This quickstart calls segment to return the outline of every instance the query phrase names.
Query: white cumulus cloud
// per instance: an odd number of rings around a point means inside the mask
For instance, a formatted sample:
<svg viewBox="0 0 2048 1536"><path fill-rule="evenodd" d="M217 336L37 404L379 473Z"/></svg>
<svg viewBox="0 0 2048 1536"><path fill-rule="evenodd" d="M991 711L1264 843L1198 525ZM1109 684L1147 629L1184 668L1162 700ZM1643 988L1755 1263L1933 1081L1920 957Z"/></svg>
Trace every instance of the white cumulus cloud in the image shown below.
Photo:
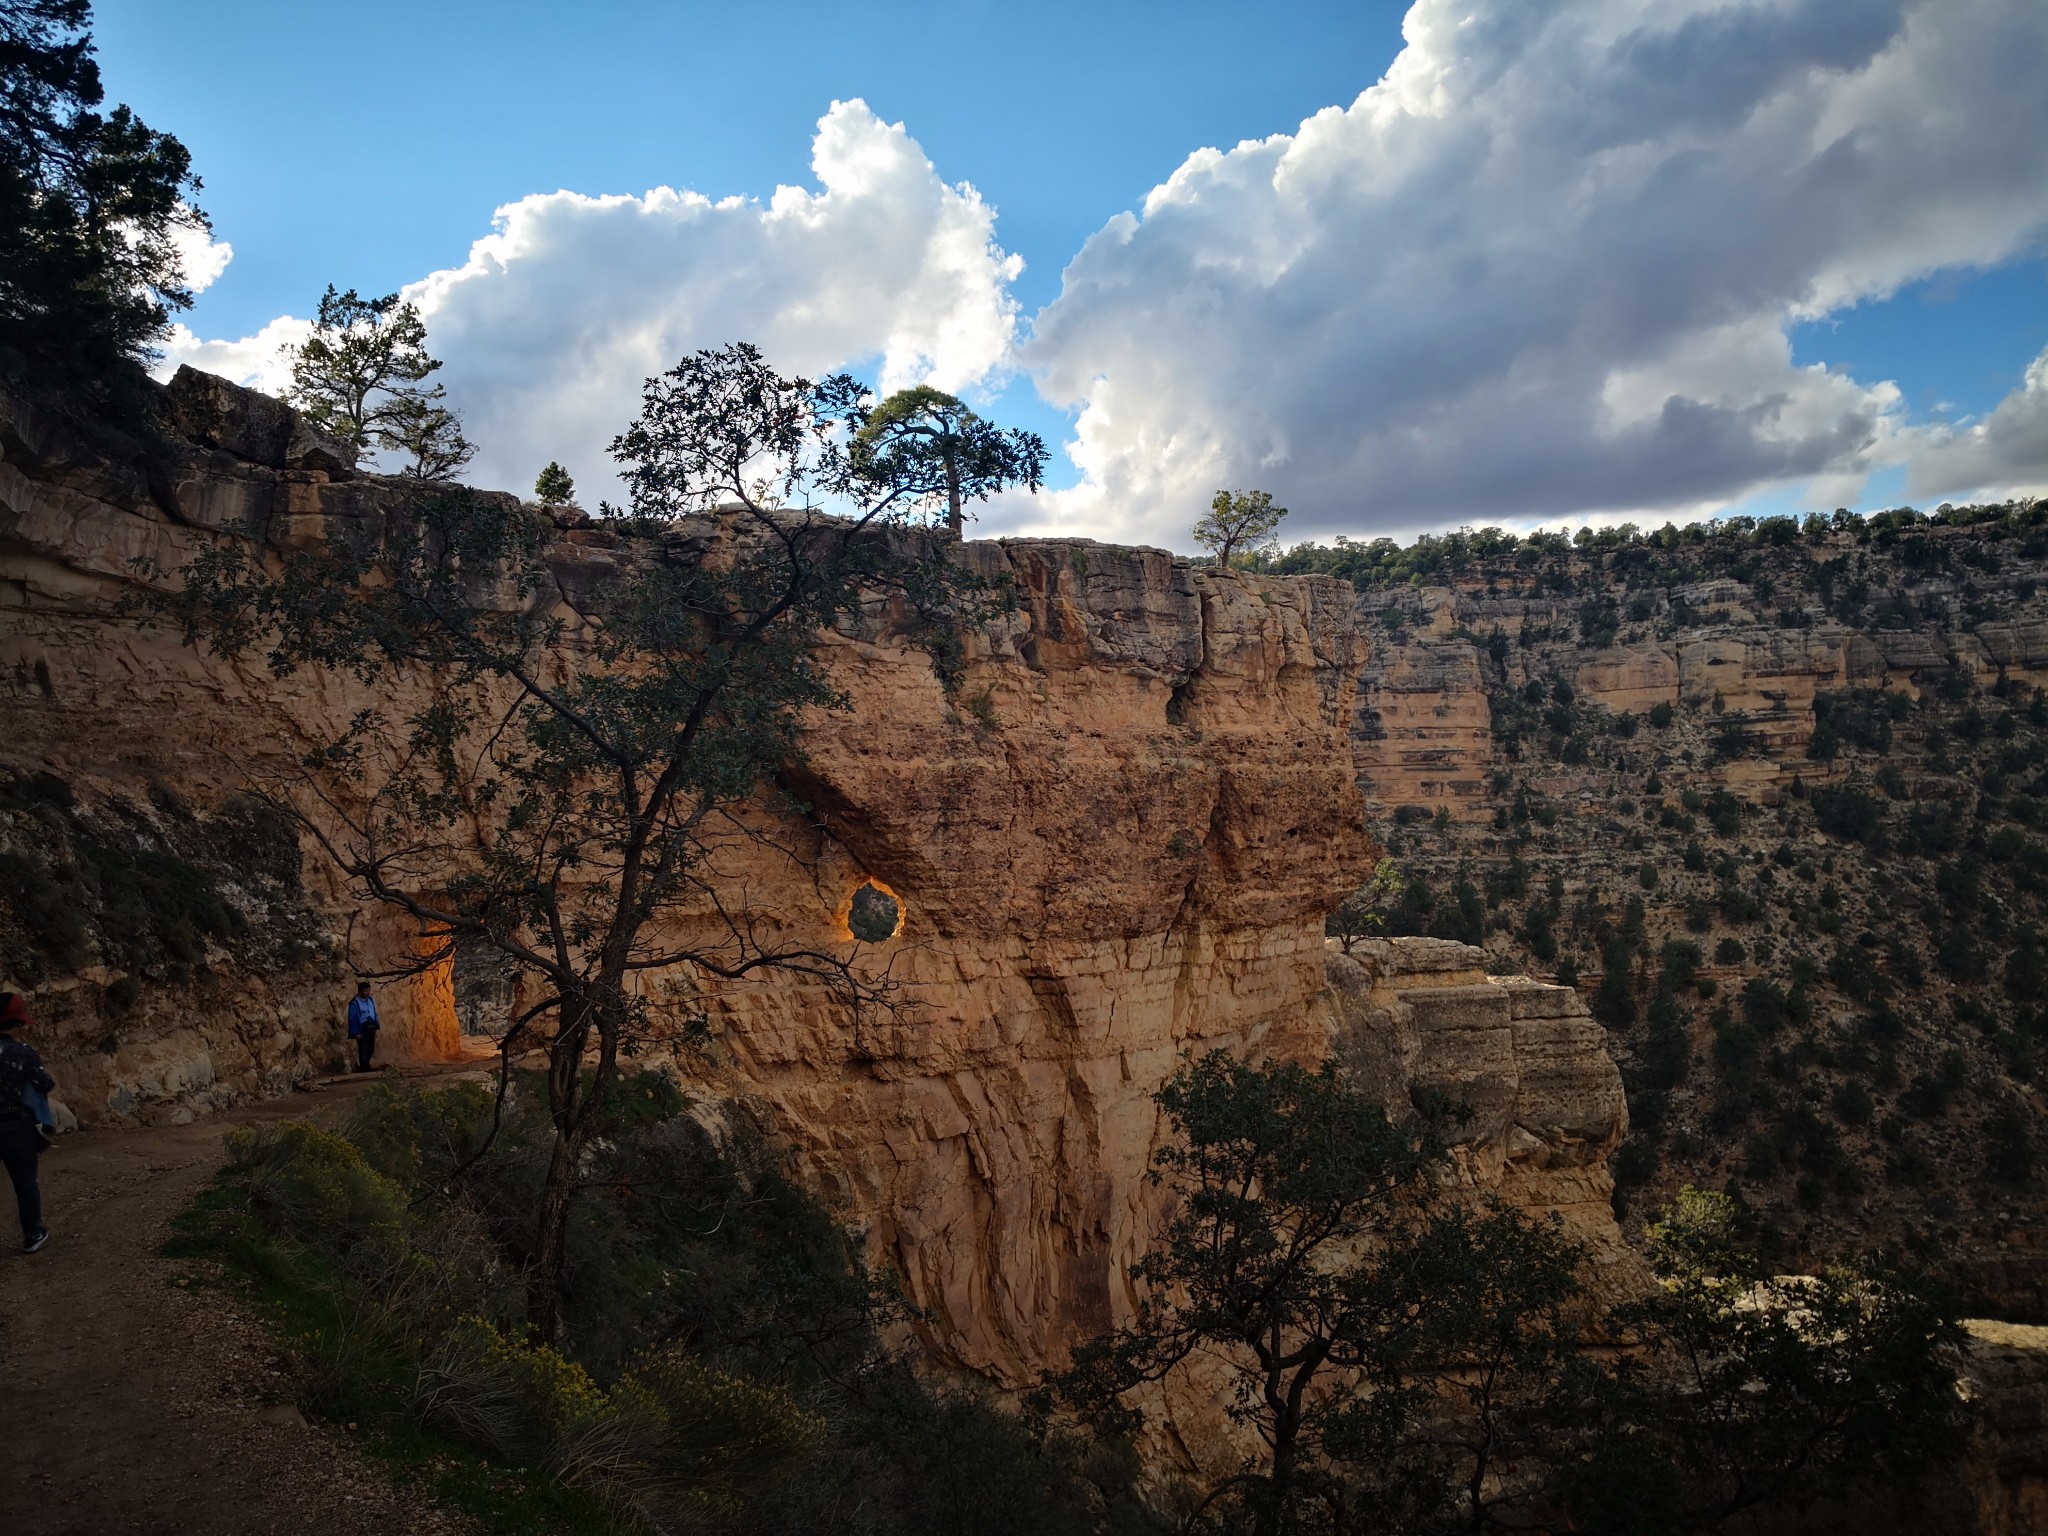
<svg viewBox="0 0 2048 1536"><path fill-rule="evenodd" d="M162 358L155 371L165 379L183 364L280 396L289 383L291 370L286 351L301 346L313 330L310 321L284 315L270 322L255 335L237 340L204 339L182 323L174 323L167 338L158 346Z"/></svg>
<svg viewBox="0 0 2048 1536"><path fill-rule="evenodd" d="M178 256L187 286L195 295L210 286L226 269L233 257L233 246L225 241L214 241L206 228L195 224L175 223L170 226L170 241Z"/></svg>
<svg viewBox="0 0 2048 1536"><path fill-rule="evenodd" d="M470 476L479 483L524 489L550 458L568 465L586 499L610 484L606 445L636 415L641 382L697 348L751 340L783 370L811 374L875 360L883 389L925 381L953 391L973 385L1000 364L1011 344L1017 316L1008 287L1022 263L995 245L994 212L970 186L945 183L901 124L882 123L861 101L834 103L819 123L811 160L819 191L781 185L766 202L657 189L641 197L595 197L569 192L532 196L498 210L494 232L476 242L464 266L434 274L406 291L421 307L451 395L482 450Z"/></svg>
<svg viewBox="0 0 2048 1536"><path fill-rule="evenodd" d="M819 123L811 157L817 190L782 185L765 201L659 188L639 197L550 192L497 209L492 232L477 240L462 266L433 273L402 291L421 308L449 396L481 450L465 477L479 485L525 490L551 458L568 466L586 503L617 492L607 445L637 414L641 382L698 348L751 340L783 371L814 374L860 364L884 390L924 381L951 390L970 389L1001 365L1013 343L1018 314L1008 287L1023 265L995 243L995 212L968 184L946 184L901 124L887 124L859 100L834 103ZM275 392L289 376L279 350L304 338L308 322L288 316L239 341L204 341L180 326L165 347L165 372L184 362Z"/></svg>
<svg viewBox="0 0 2048 1536"><path fill-rule="evenodd" d="M2022 385L1983 420L1957 429L1936 428L1927 434L1928 444L1913 458L1908 475L1910 493L1928 499L1994 499L2014 490L2048 493L2048 350L2044 350L2029 366Z"/></svg>
<svg viewBox="0 0 2048 1536"><path fill-rule="evenodd" d="M1178 543L1215 486L1263 486L1297 511L1290 531L1391 529L1587 512L1675 510L1817 480L1832 489L1931 447L1888 383L1794 364L1787 329L1945 267L2000 263L2041 241L2048 219L2048 7L2032 0L1576 0L1418 0L1405 21L1406 47L1381 83L1287 134L1193 154L1133 212L1111 219L1075 256L1021 355L1048 399L1080 410L1072 451L1085 484L1005 516L1119 537ZM2038 378L1975 434L1938 450L1987 467L2039 464L2048 396Z"/></svg>

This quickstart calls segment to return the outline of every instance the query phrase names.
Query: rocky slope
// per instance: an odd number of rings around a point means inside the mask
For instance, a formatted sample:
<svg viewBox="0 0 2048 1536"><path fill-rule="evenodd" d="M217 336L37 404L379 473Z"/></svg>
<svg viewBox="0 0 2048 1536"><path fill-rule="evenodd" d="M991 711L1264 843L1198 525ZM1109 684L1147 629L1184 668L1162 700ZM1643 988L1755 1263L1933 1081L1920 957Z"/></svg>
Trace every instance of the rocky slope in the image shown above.
<svg viewBox="0 0 2048 1536"><path fill-rule="evenodd" d="M815 720L792 783L809 817L763 802L764 840L729 871L766 922L809 943L844 943L854 892L869 882L895 895L903 922L871 952L895 984L890 1008L861 1013L788 977L700 992L713 1040L687 1067L702 1089L768 1130L902 1280L938 1358L1017 1384L1128 1308L1125 1273L1150 1233L1159 1194L1143 1178L1160 1130L1151 1095L1184 1053L1213 1047L1314 1059L1340 1050L1399 1109L1416 1083L1466 1083L1484 1107L1464 1159L1472 1184L1566 1214L1616 1256L1605 1161L1625 1129L1618 1074L1569 991L1489 982L1476 952L1425 942L1329 958L1323 916L1373 862L1350 750L1358 678L1367 661L1352 591L1340 581L1209 573L1167 554L1070 540L966 544L961 559L1015 583L1017 611L968 643L964 684L949 696L925 654L886 626L827 639L828 663L854 708ZM169 390L171 439L151 446L88 433L0 401L0 665L11 680L0 854L19 881L0 905L6 982L31 991L45 1054L87 1123L185 1116L285 1086L335 1061L350 968L392 965L417 952L418 938L358 899L239 793L316 728L365 703L348 681L223 664L137 622L135 592L211 537L245 537L269 551L404 515L414 487L354 472L274 403L187 372ZM448 1056L504 1018L518 987L477 956L385 990L386 1046L421 1059ZM549 558L564 594L604 577L617 540L600 525L563 528Z"/></svg>
<svg viewBox="0 0 2048 1536"><path fill-rule="evenodd" d="M2048 849L2048 505L1878 516L1526 542L1486 535L1297 553L1278 564L1352 575L1371 644L1353 728L1362 789L1410 883L1390 927L1484 944L1493 969L1574 978L1605 1025L1629 1082L1634 1133L1617 1165L1635 1215L1684 1181L1737 1188L1765 1214L1790 1263L1815 1264L1846 1243L1899 1242L1956 1260L1987 1306L2029 1320L2048 1310L2048 1204L2039 1177L2044 907Z"/></svg>

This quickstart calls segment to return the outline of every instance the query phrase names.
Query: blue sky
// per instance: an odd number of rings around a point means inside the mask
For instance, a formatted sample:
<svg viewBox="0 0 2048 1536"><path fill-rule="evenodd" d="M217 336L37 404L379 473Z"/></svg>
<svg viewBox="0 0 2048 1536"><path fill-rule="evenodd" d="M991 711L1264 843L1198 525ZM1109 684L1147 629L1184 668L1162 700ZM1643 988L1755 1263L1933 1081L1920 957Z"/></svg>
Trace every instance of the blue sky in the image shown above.
<svg viewBox="0 0 2048 1536"><path fill-rule="evenodd" d="M1028 313L1053 299L1064 262L1111 215L1135 205L1193 149L1290 130L1319 108L1353 99L1398 52L1404 4L1373 0L1344 3L1003 4L958 0L868 8L818 4L358 3L346 8L256 0L98 0L96 37L111 90L192 148L218 235L236 245L236 262L205 298L197 319L213 333L255 329L280 311L307 307L329 280L385 291L461 258L497 206L536 191L640 193L657 185L766 197L778 183L805 181L815 121L832 100L861 97L886 121L904 121L948 180L968 180L998 208L1002 243L1027 261L1015 293Z"/></svg>
<svg viewBox="0 0 2048 1536"><path fill-rule="evenodd" d="M1396 81L1361 101L1403 53L1405 4L926 4L889 7L501 3L316 5L99 0L95 29L109 92L188 143L206 185L203 203L235 256L187 318L202 366L257 354L224 345L309 310L327 281L382 293L462 268L500 206L519 204L509 269L477 266L422 301L494 483L519 484L535 441L557 427L583 476L602 478L602 424L624 425L610 376L659 348L713 343L721 320L802 351L796 316L842 290L815 270L834 263L865 274L866 292L943 313L944 323L832 324L800 363L936 378L1064 445L1053 480L1067 495L991 509L984 522L1170 541L1213 483L1268 483L1290 501L1302 532L1408 532L1462 522L1658 515L2037 485L2048 416L2023 381L2048 348L2048 179L2039 106L1980 107L2048 55L2034 0L1984 0L1968 26L1917 0L1679 0L1674 4L1422 0ZM709 237L686 219L642 254L595 198L665 187L768 203L778 184L820 192L812 155L837 142L846 167L898 156L885 188L846 170L816 209L866 208L800 258L759 230ZM1587 143L1619 113L1664 174L1699 178L1679 202ZM578 311L612 288L604 352L589 319L516 337L492 282L536 311ZM1845 123L1876 169L1844 175L1814 144ZM746 298L706 263L761 269ZM890 233L928 225L922 257ZM821 122L835 101L872 109ZM931 289L932 251L954 275Z"/></svg>

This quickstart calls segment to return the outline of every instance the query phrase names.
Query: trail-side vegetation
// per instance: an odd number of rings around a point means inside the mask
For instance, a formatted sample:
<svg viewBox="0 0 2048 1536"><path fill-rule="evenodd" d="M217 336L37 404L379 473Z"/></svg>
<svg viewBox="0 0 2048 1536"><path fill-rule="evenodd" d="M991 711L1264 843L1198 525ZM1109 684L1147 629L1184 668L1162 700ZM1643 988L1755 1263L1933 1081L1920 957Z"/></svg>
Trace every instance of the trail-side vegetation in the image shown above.
<svg viewBox="0 0 2048 1536"><path fill-rule="evenodd" d="M1158 1097L1175 1133L1156 1161L1175 1214L1131 1274L1144 1305L1024 1405L931 1373L913 1344L915 1317L744 1123L698 1110L660 1073L625 1077L581 1171L559 1338L535 1343L523 1325L533 1206L550 1154L539 1074L520 1075L503 1110L484 1084L370 1092L336 1130L296 1122L235 1133L228 1168L179 1224L173 1248L245 1295L279 1332L302 1408L349 1426L404 1479L494 1528L545 1532L1196 1533L1666 1532L1717 1529L1746 1514L1881 1498L1912 1511L1922 1476L1953 1461L1966 1428L1952 1297L1924 1273L1879 1256L1851 1256L1809 1279L1776 1279L1735 1200L1689 1192L1650 1231L1657 1285L1619 1301L1589 1292L1583 1250L1557 1222L1451 1197L1438 1121L1394 1121L1332 1068L1252 1067L1218 1054L1186 1063ZM1178 1435L1211 1443L1205 1476L1161 1462L1144 1481L1132 1449L1161 1400L1150 1389L1198 1365L1216 1400L1182 1394ZM1216 1472L1215 1436L1228 1433L1241 1453Z"/></svg>
<svg viewBox="0 0 2048 1536"><path fill-rule="evenodd" d="M1001 1411L978 1389L929 1382L912 1365L912 1318L885 1279L868 1273L830 1218L774 1169L772 1153L739 1125L712 1133L665 1076L638 1073L620 1081L605 1128L584 1161L569 1237L562 1330L555 1344L528 1341L525 1272L534 1262L532 1216L552 1143L539 1074L520 1075L493 1140L494 1092L481 1084L370 1093L335 1131L299 1122L235 1133L229 1166L179 1226L173 1252L209 1262L275 1326L291 1359L301 1407L354 1429L401 1476L494 1529L545 1532L1045 1533L1154 1530L1132 1495L1136 1467L1127 1454Z"/></svg>

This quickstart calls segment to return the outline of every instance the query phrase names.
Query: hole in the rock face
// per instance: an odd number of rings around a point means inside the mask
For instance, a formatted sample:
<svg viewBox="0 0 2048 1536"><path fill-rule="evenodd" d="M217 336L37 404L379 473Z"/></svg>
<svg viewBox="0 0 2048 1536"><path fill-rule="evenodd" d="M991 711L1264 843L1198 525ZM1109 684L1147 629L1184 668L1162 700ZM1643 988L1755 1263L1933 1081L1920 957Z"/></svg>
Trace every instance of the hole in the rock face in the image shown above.
<svg viewBox="0 0 2048 1536"><path fill-rule="evenodd" d="M901 905L893 895L870 881L862 884L854 893L848 918L848 926L855 937L865 942L880 943L893 937L900 928L902 917Z"/></svg>

